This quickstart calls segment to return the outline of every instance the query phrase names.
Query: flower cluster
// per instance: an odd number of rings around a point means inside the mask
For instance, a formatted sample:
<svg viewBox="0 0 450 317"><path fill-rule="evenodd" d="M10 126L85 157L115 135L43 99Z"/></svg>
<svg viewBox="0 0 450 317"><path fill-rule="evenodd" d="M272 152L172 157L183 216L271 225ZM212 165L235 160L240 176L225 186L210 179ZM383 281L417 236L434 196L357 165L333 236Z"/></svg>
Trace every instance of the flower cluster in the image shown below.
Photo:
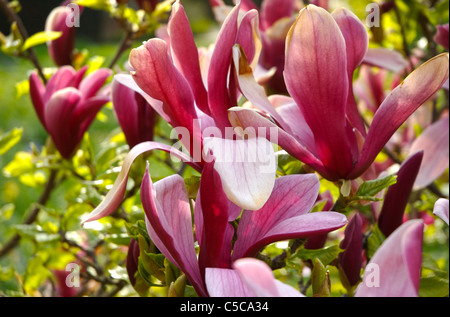
<svg viewBox="0 0 450 317"><path fill-rule="evenodd" d="M327 1L311 1L306 7L293 0L263 0L260 8L250 0L237 1L232 7L219 0L210 0L210 7L220 26L215 42L207 48L198 47L188 16L180 0L173 2L167 24L156 36L131 50L125 69L76 67L74 51L74 29L64 24L70 12L64 5L51 12L45 30L62 32L62 37L46 42L57 69L46 82L34 71L29 78L31 99L37 115L63 161L70 162L81 145L84 136L100 111L109 102L128 146L119 173L100 201L81 222L85 225L120 212L137 158L161 151L183 167L178 173L155 180L151 175L149 162L142 178L133 178L138 198L132 203L141 208L141 225L127 224L130 241L126 262L129 281L141 295L158 280L167 287L169 295L181 296L190 285L197 296L272 296L305 297L308 291L283 283L275 271L280 268L298 268L296 261L303 260L302 269L311 271L312 296L331 296L331 285L327 264L335 267L348 296L419 296L425 221L419 215L407 216L408 204L415 190L430 187L439 197L432 201L433 213L448 224L448 198L431 185L448 170L448 114L445 110L418 129L413 120L421 106L433 100L435 117L440 93L448 89L449 55L445 52L420 61L410 56L404 57L395 51L369 46L370 35L360 18L346 8L331 11ZM435 43L448 50L448 24L436 27ZM162 6L157 1L136 1L139 7L149 18ZM263 250L283 241L289 241L289 246L275 258L265 255ZM158 138L158 121L171 127L171 146ZM127 6L128 1L117 1L114 13ZM184 168L189 168L192 178L183 177ZM339 242L329 248L330 237Z"/></svg>

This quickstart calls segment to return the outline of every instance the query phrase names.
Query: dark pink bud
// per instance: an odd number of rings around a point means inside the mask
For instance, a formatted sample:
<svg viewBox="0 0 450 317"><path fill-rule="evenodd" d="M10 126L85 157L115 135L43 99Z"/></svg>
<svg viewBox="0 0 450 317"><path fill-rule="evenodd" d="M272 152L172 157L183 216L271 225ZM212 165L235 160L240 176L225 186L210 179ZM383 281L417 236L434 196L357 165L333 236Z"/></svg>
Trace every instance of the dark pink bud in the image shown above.
<svg viewBox="0 0 450 317"><path fill-rule="evenodd" d="M138 270L138 259L140 252L139 246L136 240L132 239L129 245L127 256L127 261L126 266L129 279L132 285L136 284L136 280L135 275Z"/></svg>
<svg viewBox="0 0 450 317"><path fill-rule="evenodd" d="M448 23L446 24L437 26L437 32L435 36L434 37L435 42L439 44L445 48L447 50L449 50L449 25Z"/></svg>
<svg viewBox="0 0 450 317"><path fill-rule="evenodd" d="M360 280L360 274L363 258L362 254L363 250L363 244L362 221L360 214L355 214L348 224L344 232L345 236L340 245L340 249L345 249L345 251L339 254L338 259L342 272L344 273L350 286L354 286L358 284Z"/></svg>
<svg viewBox="0 0 450 317"><path fill-rule="evenodd" d="M156 116L156 112L148 102L138 93L117 81L114 81L112 87L112 100L117 119L125 135L127 142L131 148L139 143L153 140L154 127Z"/></svg>
<svg viewBox="0 0 450 317"><path fill-rule="evenodd" d="M59 38L47 42L48 51L51 57L57 66L70 65L72 64L75 41L76 28L74 24L73 17L74 13L70 7L66 6L59 6L51 11L46 21L45 30L49 32L62 32L62 34Z"/></svg>
<svg viewBox="0 0 450 317"><path fill-rule="evenodd" d="M403 223L403 216L407 204L423 158L423 151L419 151L408 158L401 166L397 174L397 183L391 186L387 191L378 221L379 230L387 237L398 227Z"/></svg>

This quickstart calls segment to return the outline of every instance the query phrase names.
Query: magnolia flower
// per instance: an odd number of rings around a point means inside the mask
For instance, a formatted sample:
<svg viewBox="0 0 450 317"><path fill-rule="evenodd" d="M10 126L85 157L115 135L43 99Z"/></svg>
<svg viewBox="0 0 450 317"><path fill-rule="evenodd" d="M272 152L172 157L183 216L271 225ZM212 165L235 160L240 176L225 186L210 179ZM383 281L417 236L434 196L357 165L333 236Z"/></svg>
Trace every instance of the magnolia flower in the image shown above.
<svg viewBox="0 0 450 317"><path fill-rule="evenodd" d="M232 265L232 269L211 268L207 268L205 277L207 290L211 297L304 297L304 295L294 288L275 279L273 272L268 265L261 261L253 258L243 258L235 261Z"/></svg>
<svg viewBox="0 0 450 317"><path fill-rule="evenodd" d="M109 214L117 207L108 203L111 199L119 203L124 193L129 170L134 160L142 153L157 149L166 151L201 172L205 163L205 158L211 150L216 158L215 167L221 177L227 197L242 208L253 210L260 209L269 197L274 185L276 168L273 147L267 140L250 134L238 137L234 132L228 118L227 109L237 104L237 85L234 75L228 71L232 63L232 48L235 43L240 43L251 61L258 53L258 40L255 36L257 12L252 10L239 19L239 5L233 8L219 32L207 70L206 85L203 81L204 75L200 66L198 50L183 6L177 0L174 4L167 28L168 36L167 42L161 39L153 38L131 51L129 60L132 70L131 75L116 75L115 80L141 94L160 116L172 126L175 138L180 135L180 141L171 146L155 142L143 142L131 150L113 187L102 202L84 222L96 220Z"/></svg>
<svg viewBox="0 0 450 317"><path fill-rule="evenodd" d="M70 7L62 5L53 9L47 18L45 26L45 31L60 32L62 33L60 37L54 40L48 41L47 44L49 54L57 66L72 65L73 57L73 53L75 42L76 27L67 23L72 17L74 13Z"/></svg>
<svg viewBox="0 0 450 317"><path fill-rule="evenodd" d="M153 140L154 126L156 118L156 112L140 94L117 81L113 80L111 96L115 114L124 134L128 144L131 148L139 143Z"/></svg>
<svg viewBox="0 0 450 317"><path fill-rule="evenodd" d="M434 206L433 214L434 214L440 217L443 221L447 223L448 226L449 222L449 200L447 199L441 198L437 200Z"/></svg>
<svg viewBox="0 0 450 317"><path fill-rule="evenodd" d="M194 207L195 238L200 250L197 258L192 227L191 210L183 178L178 175L169 176L153 184L147 171L142 182L141 191L141 199L146 216L147 229L151 239L160 251L185 274L200 296L207 296L208 292L205 285L205 273L208 268L217 268L230 269L233 262L244 257L254 257L261 248L276 241L317 235L332 231L346 225L346 216L335 212L324 212L308 213L315 203L320 185L315 174L301 175L293 175L277 178L273 192L264 207L257 211L243 210L236 232L231 223L241 214L241 209L227 199L222 186L221 179L213 166L213 159L211 163L206 163L202 173L199 190ZM235 233L238 239L232 244Z"/></svg>
<svg viewBox="0 0 450 317"><path fill-rule="evenodd" d="M34 71L30 76L30 94L32 102L39 119L44 127L50 135L54 144L62 156L66 159L70 159L74 153L82 139L84 134L87 130L98 112L109 100L108 96L97 93L111 74L111 71L107 69L99 69L83 78L87 68L87 66L76 72L71 66L63 66L51 77L46 86L41 81Z"/></svg>
<svg viewBox="0 0 450 317"><path fill-rule="evenodd" d="M418 295L421 272L422 256L422 248L424 224L422 220L415 219L405 222L392 233L382 244L371 259L367 265L364 273L363 280L359 285L355 293L355 297L417 297Z"/></svg>
<svg viewBox="0 0 450 317"><path fill-rule="evenodd" d="M354 295L356 297L418 297L422 258L423 226L422 220L410 220L401 226L388 238L381 245L365 268L363 280L358 286ZM275 279L271 270L265 263L255 259L244 258L235 261L230 269L216 268L206 268L206 286L210 296L223 297L301 297L305 296L293 288Z"/></svg>
<svg viewBox="0 0 450 317"><path fill-rule="evenodd" d="M268 99L260 90L250 89L242 92L252 103L271 116L276 124L260 115L255 110L238 107L230 109L230 119L234 125L244 128L253 127L278 128L278 144L289 153L314 169L329 180L354 179L362 175L370 166L385 144L406 119L438 90L448 78L449 63L447 54L442 54L428 61L414 71L386 97L375 114L367 133L356 105L352 87L353 72L359 66L367 51L367 33L364 26L355 15L344 9L337 10L331 14L319 7L309 5L300 11L296 21L289 32L286 44L286 61L284 75L287 87L291 97L274 96Z"/></svg>

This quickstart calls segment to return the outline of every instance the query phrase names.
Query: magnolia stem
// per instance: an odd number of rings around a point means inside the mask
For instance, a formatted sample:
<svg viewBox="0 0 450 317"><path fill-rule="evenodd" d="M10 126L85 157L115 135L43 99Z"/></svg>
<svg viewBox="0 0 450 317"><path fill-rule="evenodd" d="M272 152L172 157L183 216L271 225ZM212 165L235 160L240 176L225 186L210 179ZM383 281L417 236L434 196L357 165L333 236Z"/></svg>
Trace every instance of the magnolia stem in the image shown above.
<svg viewBox="0 0 450 317"><path fill-rule="evenodd" d="M0 7L2 10L11 21L16 23L18 30L24 41L29 37L28 33L21 19L11 8L6 0L0 0ZM32 63L36 68L39 75L45 84L47 81L43 71L36 54L33 48L29 48L27 51L29 56L26 56Z"/></svg>
<svg viewBox="0 0 450 317"><path fill-rule="evenodd" d="M36 220L40 210L41 210L41 206L45 205L48 200L53 189L56 183L57 170L52 169L50 173L49 178L46 185L44 190L37 203L32 210L30 214L26 219L23 224L27 225L31 224ZM6 255L13 249L17 246L20 241L21 237L19 234L15 234L0 250L0 258Z"/></svg>
<svg viewBox="0 0 450 317"><path fill-rule="evenodd" d="M127 31L124 38L121 43L114 57L109 66L109 67L111 70L118 61L122 54L132 46L133 41L134 33L130 31Z"/></svg>

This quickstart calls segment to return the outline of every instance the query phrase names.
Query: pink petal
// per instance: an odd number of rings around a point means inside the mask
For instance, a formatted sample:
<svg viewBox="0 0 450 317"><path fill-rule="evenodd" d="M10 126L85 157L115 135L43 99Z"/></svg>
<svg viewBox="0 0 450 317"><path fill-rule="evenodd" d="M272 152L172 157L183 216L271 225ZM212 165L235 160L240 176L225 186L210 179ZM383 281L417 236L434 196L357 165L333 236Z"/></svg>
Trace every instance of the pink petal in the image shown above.
<svg viewBox="0 0 450 317"><path fill-rule="evenodd" d="M444 117L426 128L413 143L410 149L410 153L414 153L418 151L424 151L424 158L414 185L415 190L426 187L446 171L449 166L449 117Z"/></svg>
<svg viewBox="0 0 450 317"><path fill-rule="evenodd" d="M358 161L352 173L347 177L351 179L359 176L371 165L375 158L394 133L410 115L441 88L443 84L448 78L449 63L448 54L442 54L430 60L422 65L414 71L398 86L388 95L376 113L372 122Z"/></svg>
<svg viewBox="0 0 450 317"><path fill-rule="evenodd" d="M223 189L229 200L244 209L255 210L259 209L265 204L271 193L274 185L275 180L276 166L275 157L272 144L263 138L251 136L245 140L236 140L217 138L204 138L204 150L207 154L211 150L216 159L214 166L215 170L219 173L222 183Z"/></svg>
<svg viewBox="0 0 450 317"><path fill-rule="evenodd" d="M238 273L238 272L232 269L206 268L205 279L206 286L208 293L210 297L255 297L255 295L251 289L243 282Z"/></svg>
<svg viewBox="0 0 450 317"><path fill-rule="evenodd" d="M44 86L36 72L32 72L29 79L30 91L30 95L35 111L43 126L46 128L46 125L44 115L44 109L45 105L44 102L43 97L45 93L45 86Z"/></svg>
<svg viewBox="0 0 450 317"><path fill-rule="evenodd" d="M163 109L171 119L172 127L185 127L189 132L192 140L199 140L202 138L195 132L194 121L197 117L192 91L187 81L175 67L168 52L168 46L166 42L160 39L153 38L138 48L131 51L129 60L131 65L135 70L132 75L138 86L153 98L161 101L168 107Z"/></svg>
<svg viewBox="0 0 450 317"><path fill-rule="evenodd" d="M362 282L356 291L355 296L360 297L417 297L421 273L423 236L424 224L422 220L409 220L403 224L387 238L373 256L369 263L371 269L366 268Z"/></svg>
<svg viewBox="0 0 450 317"><path fill-rule="evenodd" d="M207 94L205 87L203 84L200 68L198 51L190 25L184 9L180 2L181 1L176 1L172 8L172 13L168 25L168 31L170 38L170 46L174 60L174 63L189 83L192 89L195 98L196 104L204 113L209 114Z"/></svg>
<svg viewBox="0 0 450 317"><path fill-rule="evenodd" d="M228 73L232 57L232 48L235 43L238 30L238 25L239 5L236 5L228 15L224 22L217 38L213 54L212 53L208 75L208 100L211 114L219 128L230 126L227 114L227 110L237 102L230 99L227 83L228 81Z"/></svg>
<svg viewBox="0 0 450 317"><path fill-rule="evenodd" d="M366 29L357 16L347 9L343 8L336 10L332 13L333 17L337 22L345 40L347 57L347 68L349 87L348 97L346 110L347 116L354 127L360 131L362 135L366 135L364 123L357 107L356 102L354 97L352 81L354 72L361 63L367 51L369 38Z"/></svg>
<svg viewBox="0 0 450 317"><path fill-rule="evenodd" d="M237 239L234 245L233 259L249 256L254 256L260 248L272 242L303 236L303 237L310 236L334 230L346 224L346 219L343 215L332 212L307 214L312 208L318 196L319 188L320 185L317 177L313 174L307 174L305 175L290 175L281 177L276 179L275 186L269 199L261 210L254 211L244 211L240 220L237 233Z"/></svg>
<svg viewBox="0 0 450 317"><path fill-rule="evenodd" d="M108 77L112 75L111 69L101 68L91 73L82 80L79 86L79 90L83 93L83 99L86 100L96 95L100 89L105 83Z"/></svg>
<svg viewBox="0 0 450 317"><path fill-rule="evenodd" d="M166 111L167 109L162 102L151 97L138 86L131 75L125 74L118 74L114 76L113 83L116 81L132 90L137 93L141 95L155 110L166 122L173 126L172 119Z"/></svg>
<svg viewBox="0 0 450 317"><path fill-rule="evenodd" d="M399 52L383 48L372 48L368 50L363 61L364 64L385 69L391 71L395 73L400 73L405 70L408 65L408 62Z"/></svg>
<svg viewBox="0 0 450 317"><path fill-rule="evenodd" d="M71 66L62 66L56 71L48 81L46 85L46 89L43 98L44 103L48 102L52 95L57 91L64 88L69 87L77 73Z"/></svg>
<svg viewBox="0 0 450 317"><path fill-rule="evenodd" d="M153 126L155 122L156 112L146 101L140 94L122 84L118 81L114 79L112 86L112 102L116 116L128 143L130 148L141 142L153 140Z"/></svg>
<svg viewBox="0 0 450 317"><path fill-rule="evenodd" d="M165 178L153 185L147 170L141 185L141 199L146 216L147 229L150 237L160 251L176 266L184 272L200 296L205 294L195 251L190 207L183 178L176 174Z"/></svg>
<svg viewBox="0 0 450 317"><path fill-rule="evenodd" d="M118 207L122 201L126 188L128 177L132 164L137 157L146 152L154 150L163 150L180 159L198 171L201 171L201 167L197 163L193 162L191 158L183 153L168 145L161 143L148 141L150 142L143 142L132 148L123 161L122 168L111 189L107 194L102 202L89 214L87 218L83 220L82 224L92 221L100 219L113 213Z"/></svg>
<svg viewBox="0 0 450 317"><path fill-rule="evenodd" d="M347 121L345 116L349 84L347 72L347 61L345 40L336 22L330 14L322 8L313 5L309 5L301 10L287 37L286 46L285 81L289 92L301 109L307 122L314 134L319 157L332 175L333 179L345 178L354 166L346 130Z"/></svg>
<svg viewBox="0 0 450 317"><path fill-rule="evenodd" d="M282 283L276 280L272 271L267 264L259 260L251 258L246 258L244 259L239 259L233 263L233 267L238 273L243 282L252 290L256 297L304 297L302 294L290 286Z"/></svg>
<svg viewBox="0 0 450 317"><path fill-rule="evenodd" d="M441 198L437 200L434 206L433 214L434 214L440 217L443 221L447 223L448 226L449 222L449 200L447 199Z"/></svg>
<svg viewBox="0 0 450 317"><path fill-rule="evenodd" d="M73 113L75 110L82 97L80 92L74 88L70 87L59 90L52 95L46 106L44 115L47 129L56 147L64 158L70 158L75 150L79 142L77 131L72 131L70 123Z"/></svg>

